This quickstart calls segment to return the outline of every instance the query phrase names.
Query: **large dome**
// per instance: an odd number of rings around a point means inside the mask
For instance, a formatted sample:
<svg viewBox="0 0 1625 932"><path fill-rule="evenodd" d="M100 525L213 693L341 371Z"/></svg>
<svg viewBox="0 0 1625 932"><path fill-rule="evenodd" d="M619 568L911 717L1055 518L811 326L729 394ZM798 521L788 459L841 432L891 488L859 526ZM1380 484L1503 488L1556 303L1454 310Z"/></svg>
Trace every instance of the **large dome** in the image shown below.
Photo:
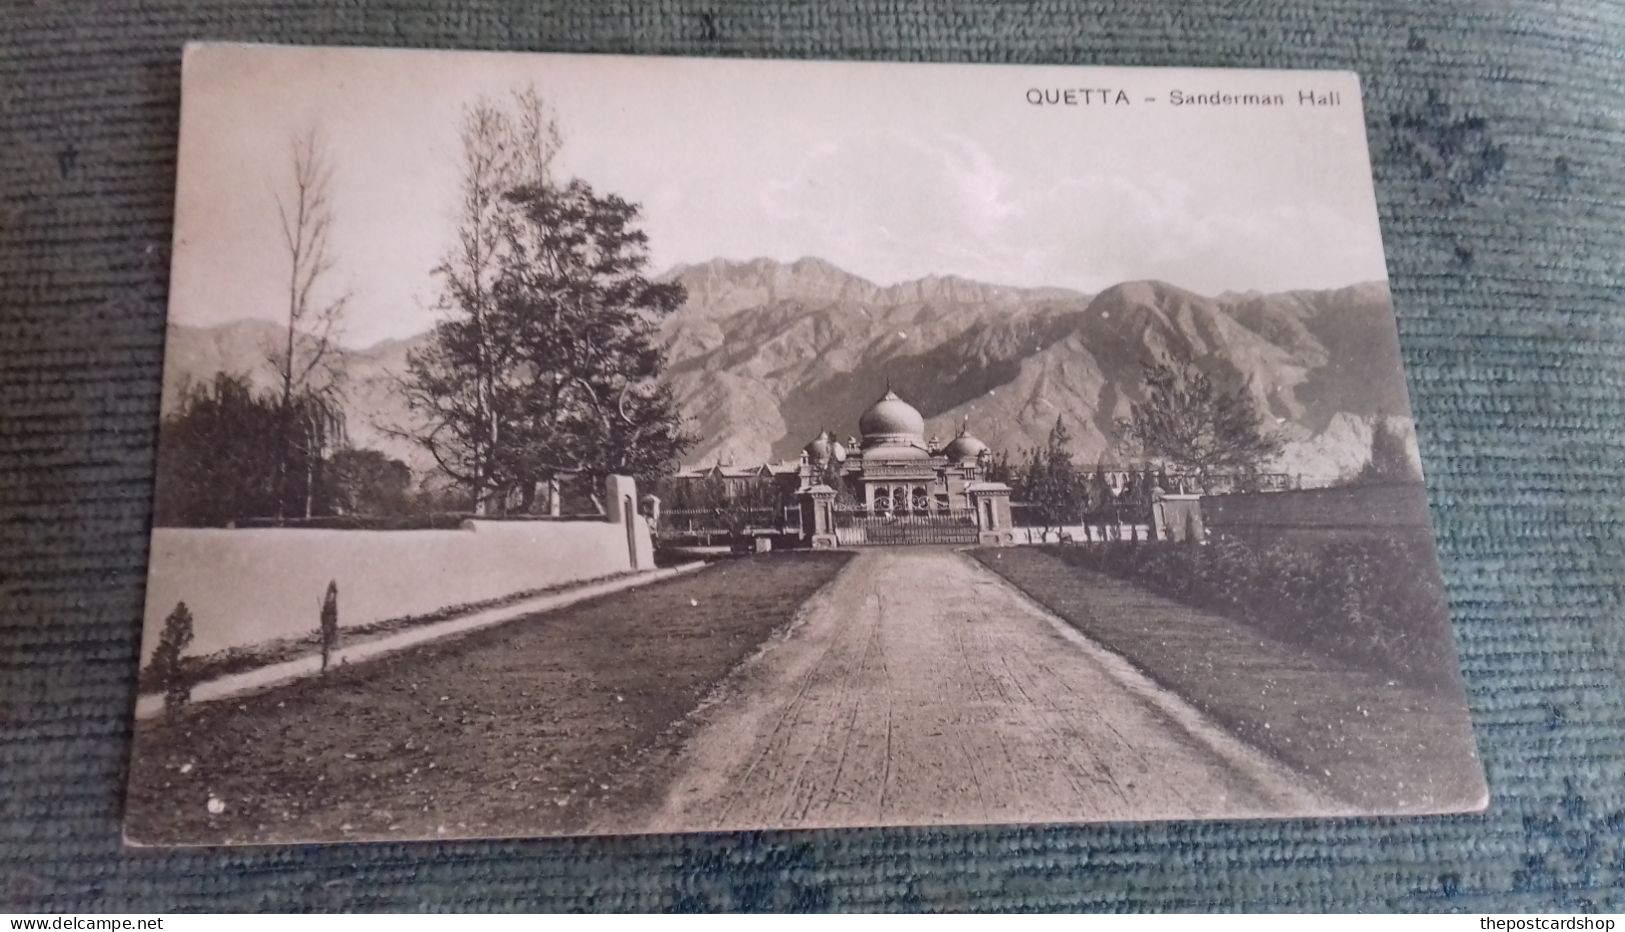
<svg viewBox="0 0 1625 932"><path fill-rule="evenodd" d="M915 408L904 401L895 392L889 390L860 417L859 424L865 447L882 443L923 443L925 428L924 418Z"/></svg>

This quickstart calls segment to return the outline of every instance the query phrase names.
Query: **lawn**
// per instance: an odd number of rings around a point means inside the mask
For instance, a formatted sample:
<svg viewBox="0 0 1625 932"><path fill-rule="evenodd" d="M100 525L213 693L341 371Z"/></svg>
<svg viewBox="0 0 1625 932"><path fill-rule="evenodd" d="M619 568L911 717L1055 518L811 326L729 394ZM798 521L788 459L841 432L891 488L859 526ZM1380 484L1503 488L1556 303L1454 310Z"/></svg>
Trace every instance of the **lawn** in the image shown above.
<svg viewBox="0 0 1625 932"><path fill-rule="evenodd" d="M498 836L577 833L634 810L659 795L666 765L681 743L684 718L742 661L792 620L802 603L844 566L847 554L807 552L736 558L698 572L520 620L234 700L202 704L138 725L125 818L129 839L142 843L284 842L315 839Z"/></svg>
<svg viewBox="0 0 1625 932"><path fill-rule="evenodd" d="M1159 594L1138 578L1128 579L1094 569L1080 552L1107 548L1057 546L975 550L976 558L1085 634L1121 655L1164 687L1181 696L1235 734L1317 780L1356 806L1386 813L1467 806L1481 793L1470 722L1462 705L1455 671L1439 672L1428 687L1405 682L1326 652L1311 649L1235 618Z"/></svg>
<svg viewBox="0 0 1625 932"><path fill-rule="evenodd" d="M1391 532L1383 536L1330 532L1262 543L1233 538L1202 546L1152 542L1102 547L1055 547L1047 550L1051 557L1072 566L1121 578L1187 605L1222 615L1278 640L1377 674L1428 688L1455 686L1456 660L1445 598L1430 535Z"/></svg>

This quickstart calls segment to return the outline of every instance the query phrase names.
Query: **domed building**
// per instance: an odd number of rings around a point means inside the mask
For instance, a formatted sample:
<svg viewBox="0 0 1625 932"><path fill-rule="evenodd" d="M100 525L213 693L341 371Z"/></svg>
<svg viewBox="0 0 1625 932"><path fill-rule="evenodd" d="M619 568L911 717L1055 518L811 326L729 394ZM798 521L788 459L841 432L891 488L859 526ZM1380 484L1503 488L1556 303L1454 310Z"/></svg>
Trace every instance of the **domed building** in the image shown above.
<svg viewBox="0 0 1625 932"><path fill-rule="evenodd" d="M989 447L969 433L968 426L963 424L957 436L945 446L925 438L925 420L918 410L889 389L858 418L859 435L850 450L825 430L802 450L799 474L802 489L838 478L865 509L882 514L916 514L965 511L971 508L967 487L984 479L990 455Z"/></svg>

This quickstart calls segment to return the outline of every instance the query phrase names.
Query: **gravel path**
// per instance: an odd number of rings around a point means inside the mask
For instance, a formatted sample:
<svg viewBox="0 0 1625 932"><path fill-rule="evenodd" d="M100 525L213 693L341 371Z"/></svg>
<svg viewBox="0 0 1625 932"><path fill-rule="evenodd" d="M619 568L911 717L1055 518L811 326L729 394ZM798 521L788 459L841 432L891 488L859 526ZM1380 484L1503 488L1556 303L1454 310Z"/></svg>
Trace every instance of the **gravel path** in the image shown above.
<svg viewBox="0 0 1625 932"><path fill-rule="evenodd" d="M1142 677L1118 656L1099 647L969 557L944 547L865 549L807 603L795 627L744 663L694 721L697 726L679 758L676 778L645 830L1148 819L1344 812L1349 807L1282 765L1224 732L1186 703Z"/></svg>

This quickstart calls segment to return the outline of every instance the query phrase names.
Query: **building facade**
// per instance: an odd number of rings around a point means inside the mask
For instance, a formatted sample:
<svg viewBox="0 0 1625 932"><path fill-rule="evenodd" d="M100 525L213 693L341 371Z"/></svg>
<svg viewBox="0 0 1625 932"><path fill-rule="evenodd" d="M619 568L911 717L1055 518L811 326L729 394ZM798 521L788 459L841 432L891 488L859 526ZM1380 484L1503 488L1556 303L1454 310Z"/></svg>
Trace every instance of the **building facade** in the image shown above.
<svg viewBox="0 0 1625 932"><path fill-rule="evenodd" d="M926 439L924 416L890 389L859 417L859 434L843 445L826 430L803 449L798 475L801 490L822 482L846 489L860 507L875 514L922 514L968 511L973 507L967 489L985 478L990 455L988 447L969 433L968 423L946 444Z"/></svg>
<svg viewBox="0 0 1625 932"><path fill-rule="evenodd" d="M949 513L971 510L968 486L984 480L991 455L987 445L970 434L967 424L948 443L926 438L924 417L890 389L858 418L858 433L842 443L827 428L803 448L798 460L743 466L725 462L681 469L671 478L686 483L714 482L729 499L769 484L781 491L784 503L793 503L795 494L819 484L829 484L851 497L840 504L884 515Z"/></svg>

